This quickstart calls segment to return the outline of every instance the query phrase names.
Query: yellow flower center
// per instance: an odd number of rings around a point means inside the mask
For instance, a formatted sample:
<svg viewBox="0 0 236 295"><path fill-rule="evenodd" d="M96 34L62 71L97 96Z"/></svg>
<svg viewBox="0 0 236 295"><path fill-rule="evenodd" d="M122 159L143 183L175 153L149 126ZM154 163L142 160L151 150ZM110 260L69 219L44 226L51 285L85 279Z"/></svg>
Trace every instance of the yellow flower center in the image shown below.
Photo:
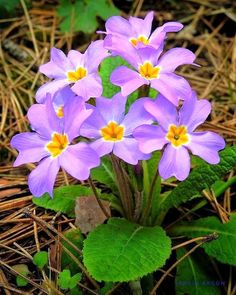
<svg viewBox="0 0 236 295"><path fill-rule="evenodd" d="M151 62L146 61L144 64L139 66L139 72L141 76L147 79L153 79L158 78L160 70L160 67L154 67Z"/></svg>
<svg viewBox="0 0 236 295"><path fill-rule="evenodd" d="M115 122L112 121L108 123L108 125L100 129L100 132L102 136L105 141L119 141L123 139L124 133L124 127L120 125L119 125Z"/></svg>
<svg viewBox="0 0 236 295"><path fill-rule="evenodd" d="M54 133L52 136L52 140L46 145L46 149L50 152L51 156L54 158L58 156L68 147L69 143L69 142L68 138L66 134Z"/></svg>
<svg viewBox="0 0 236 295"><path fill-rule="evenodd" d="M75 70L77 71L72 71L67 73L68 80L71 82L75 82L87 76L87 70L83 67L79 67Z"/></svg>
<svg viewBox="0 0 236 295"><path fill-rule="evenodd" d="M139 42L143 43L144 45L148 45L149 43L149 41L145 36L141 35L137 38L132 38L129 40L132 45L136 47Z"/></svg>
<svg viewBox="0 0 236 295"><path fill-rule="evenodd" d="M63 106L62 104L56 111L56 113L59 118L63 118L64 117Z"/></svg>
<svg viewBox="0 0 236 295"><path fill-rule="evenodd" d="M170 125L168 131L167 136L166 134L166 139L171 142L172 146L177 147L179 147L183 145L183 144L187 144L189 141L189 135L188 135L186 126L183 125L179 126L174 125Z"/></svg>

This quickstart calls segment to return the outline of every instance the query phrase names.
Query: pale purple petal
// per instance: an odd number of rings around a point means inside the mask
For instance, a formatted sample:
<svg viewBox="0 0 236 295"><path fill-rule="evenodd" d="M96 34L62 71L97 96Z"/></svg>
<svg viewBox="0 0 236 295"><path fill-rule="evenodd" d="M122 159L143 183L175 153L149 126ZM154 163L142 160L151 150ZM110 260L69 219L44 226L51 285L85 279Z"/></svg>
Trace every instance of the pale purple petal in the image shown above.
<svg viewBox="0 0 236 295"><path fill-rule="evenodd" d="M122 96L120 92L119 92L110 99L105 98L101 97L96 99L96 107L97 109L103 117L106 124L110 121L114 121L119 124L123 120L125 111L125 107L127 99L127 97Z"/></svg>
<svg viewBox="0 0 236 295"><path fill-rule="evenodd" d="M50 78L58 79L62 79L66 77L66 71L60 67L52 61L48 61L50 62L44 64L39 67L39 72L43 73L45 75Z"/></svg>
<svg viewBox="0 0 236 295"><path fill-rule="evenodd" d="M91 148L101 157L112 152L114 146L114 142L110 141L106 141L102 138L100 138L94 141L90 144Z"/></svg>
<svg viewBox="0 0 236 295"><path fill-rule="evenodd" d="M179 100L183 100L188 98L191 94L191 88L188 82L183 78L173 73L164 73L160 72L159 77L160 78L151 80L151 87L155 88L157 90L164 96L173 103L173 104L178 105Z"/></svg>
<svg viewBox="0 0 236 295"><path fill-rule="evenodd" d="M64 132L68 135L69 141L70 142L75 138L80 135L80 128L84 121L92 114L93 110L91 109L86 109L85 106L83 99L78 97L74 97L70 102L65 105L63 109L64 117Z"/></svg>
<svg viewBox="0 0 236 295"><path fill-rule="evenodd" d="M159 27L151 34L150 39L150 45L153 46L157 46L157 47L163 42L166 37L166 34L169 32L176 32L180 31L183 27L184 26L180 23L176 22L168 22L163 25Z"/></svg>
<svg viewBox="0 0 236 295"><path fill-rule="evenodd" d="M85 66L88 70L89 73L92 73L97 71L99 66L103 59L109 56L108 50L104 48L104 41L102 40L98 40L96 41L91 43L85 53L86 58L85 62L86 62Z"/></svg>
<svg viewBox="0 0 236 295"><path fill-rule="evenodd" d="M63 88L56 92L53 98L53 104L55 109L57 110L60 106L64 106L65 104L70 102L70 98L71 99L77 95L71 90L71 89L69 85L64 88Z"/></svg>
<svg viewBox="0 0 236 295"><path fill-rule="evenodd" d="M92 108L93 112L92 115L87 118L81 126L80 131L80 135L92 139L101 137L100 130L103 127L107 125L107 123L102 116L98 110L98 109L93 106Z"/></svg>
<svg viewBox="0 0 236 295"><path fill-rule="evenodd" d="M44 103L46 98L46 94L49 93L53 96L57 91L65 87L65 86L70 84L71 83L67 80L69 79L57 79L46 83L40 87L37 91L35 96L38 103Z"/></svg>
<svg viewBox="0 0 236 295"><path fill-rule="evenodd" d="M139 160L146 159L147 159L147 155L142 153L139 149L138 141L136 139L132 138L125 138L121 141L118 141L114 144L113 153L118 157L126 162L130 164L135 165L137 164Z"/></svg>
<svg viewBox="0 0 236 295"><path fill-rule="evenodd" d="M38 134L31 132L26 132L15 135L12 139L10 143L12 147L20 151L13 165L14 167L17 166L28 163L38 162L39 161L43 158L49 155L48 151L45 149L45 145L49 142L48 141L41 138Z"/></svg>
<svg viewBox="0 0 236 295"><path fill-rule="evenodd" d="M129 17L129 22L131 25L133 30L136 34L137 35L132 37L137 37L141 35L146 36L144 37L148 38L151 32L152 23L154 14L152 11L148 13L144 19L142 19L135 17Z"/></svg>
<svg viewBox="0 0 236 295"><path fill-rule="evenodd" d="M140 98L133 103L130 108L122 123L125 127L125 131L124 136L132 135L133 130L137 127L141 125L150 123L150 125L153 121L153 117L149 114L144 107L145 103L149 101L152 101L148 98Z"/></svg>
<svg viewBox="0 0 236 295"><path fill-rule="evenodd" d="M159 164L159 171L160 175L163 179L167 179L171 177L172 176L176 177L178 180L182 181L188 177L190 170L190 157L188 151L185 147L175 148L170 144L168 144L165 149L162 157Z"/></svg>
<svg viewBox="0 0 236 295"><path fill-rule="evenodd" d="M66 151L61 154L59 158L60 165L72 176L80 180L87 180L90 174L90 169L99 166L100 162L100 160L97 154L96 153L88 144L84 143L79 143L68 147Z"/></svg>
<svg viewBox="0 0 236 295"><path fill-rule="evenodd" d="M67 71L71 69L72 65L70 61L66 56L63 51L56 48L52 48L51 51L51 61L55 63L55 64L66 72Z"/></svg>
<svg viewBox="0 0 236 295"><path fill-rule="evenodd" d="M225 142L223 138L217 134L213 132L198 132L190 134L190 142L187 146L191 151L194 155L196 155L200 157L204 160L211 164L215 164L219 163L220 159L218 152L218 151L223 149L225 146Z"/></svg>
<svg viewBox="0 0 236 295"><path fill-rule="evenodd" d="M79 80L73 85L71 89L79 96L80 96L86 101L90 99L92 97L97 97L101 96L102 92L103 91L101 78L96 74L89 74L89 75Z"/></svg>
<svg viewBox="0 0 236 295"><path fill-rule="evenodd" d="M166 132L164 132L164 130L158 126L152 125L143 125L138 127L134 130L133 135L135 138L139 143L139 149L144 153L150 153L156 150L161 150L166 143L168 142L165 137L166 136Z"/></svg>
<svg viewBox="0 0 236 295"><path fill-rule="evenodd" d="M31 192L35 197L39 197L43 195L44 193L48 192L52 198L53 194L53 188L56 178L58 172L60 168L58 160L58 158L54 159L48 157L44 159L43 159L35 169L29 174L28 181L29 188Z"/></svg>
<svg viewBox="0 0 236 295"><path fill-rule="evenodd" d="M134 68L138 69L138 64L142 62L141 61L136 48L127 40L119 36L107 35L105 39L104 40L104 47L116 54L120 55L122 57L130 63Z"/></svg>
<svg viewBox="0 0 236 295"><path fill-rule="evenodd" d="M162 95L158 95L157 99L154 101L146 101L144 105L146 110L156 119L158 123L163 129L167 131L169 127L170 124L174 124L177 125L178 123L178 116L176 108L172 103L163 96Z"/></svg>
<svg viewBox="0 0 236 295"><path fill-rule="evenodd" d="M68 53L68 58L70 61L72 65L72 68L68 70L74 71L74 69L75 71L77 67L82 66L80 67L85 67L85 59L84 54L81 53L77 50L70 50Z"/></svg>
<svg viewBox="0 0 236 295"><path fill-rule="evenodd" d="M162 43L161 46L158 47L158 49L147 46L143 48L138 48L137 51L138 53L142 64L146 62L147 61L151 62L153 66L156 66L158 62L158 59L161 54L163 50L164 43Z"/></svg>
<svg viewBox="0 0 236 295"><path fill-rule="evenodd" d="M57 116L51 100L51 97L49 96L45 104L35 104L30 107L28 111L27 116L30 122L33 129L43 137L47 139L51 139L52 132L56 132L61 133L62 131L62 127L60 121L60 120Z"/></svg>
<svg viewBox="0 0 236 295"><path fill-rule="evenodd" d="M132 31L130 23L127 20L120 16L112 16L106 21L105 25L107 34L112 34L122 36L132 37L131 33Z"/></svg>
<svg viewBox="0 0 236 295"><path fill-rule="evenodd" d="M161 67L161 72L164 73L173 72L178 66L186 64L193 64L194 61L196 57L194 53L187 49L183 48L175 48L168 50L160 59L157 65Z"/></svg>
<svg viewBox="0 0 236 295"><path fill-rule="evenodd" d="M121 92L123 96L127 96L134 91L144 84L148 85L149 81L144 78L141 77L136 71L132 70L125 66L120 66L114 70L111 75L110 79L113 84L121 87Z"/></svg>
<svg viewBox="0 0 236 295"><path fill-rule="evenodd" d="M192 95L187 99L184 102L184 103L179 112L180 124L182 125L186 125L188 129L188 132L192 132L198 126L204 122L210 113L211 111L211 105L209 101L205 100L197 100L196 93L192 90Z"/></svg>

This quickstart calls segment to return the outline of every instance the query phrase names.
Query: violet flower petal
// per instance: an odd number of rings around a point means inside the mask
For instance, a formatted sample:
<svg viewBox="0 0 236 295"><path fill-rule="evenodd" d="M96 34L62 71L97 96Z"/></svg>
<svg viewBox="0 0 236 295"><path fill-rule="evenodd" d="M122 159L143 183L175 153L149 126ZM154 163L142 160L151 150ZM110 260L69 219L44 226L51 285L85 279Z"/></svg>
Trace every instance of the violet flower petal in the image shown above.
<svg viewBox="0 0 236 295"><path fill-rule="evenodd" d="M118 141L114 144L113 153L118 157L126 162L130 164L135 165L137 164L139 160L146 159L150 156L142 153L139 149L138 143L136 139L132 138L125 138L121 141Z"/></svg>
<svg viewBox="0 0 236 295"><path fill-rule="evenodd" d="M80 128L84 121L92 114L93 110L91 109L86 109L82 98L77 97L73 97L75 98L71 99L70 103L66 104L63 109L64 115L64 131L67 135L70 143L74 138L75 138L80 135Z"/></svg>
<svg viewBox="0 0 236 295"><path fill-rule="evenodd" d="M77 179L82 180L87 180L90 174L90 169L99 166L100 162L100 160L97 154L88 144L84 143L80 143L70 146L60 155L59 160L60 164L69 174Z"/></svg>
<svg viewBox="0 0 236 295"><path fill-rule="evenodd" d="M146 15L144 19L139 18L135 17L129 17L129 23L131 24L132 28L132 29L136 34L137 35L132 37L137 37L141 35L143 35L148 38L151 32L152 24L154 15L153 10Z"/></svg>
<svg viewBox="0 0 236 295"><path fill-rule="evenodd" d="M153 33L151 34L150 39L150 45L157 47L158 46L163 42L166 37L166 34L170 32L176 32L180 31L183 27L183 26L181 23L177 22L168 22L163 25L155 29Z"/></svg>
<svg viewBox="0 0 236 295"><path fill-rule="evenodd" d="M180 124L182 125L186 125L188 129L188 132L192 132L198 126L204 122L210 113L211 111L211 105L209 101L201 99L202 100L197 100L196 94L193 90L192 92L192 96L185 100L185 101L179 112Z"/></svg>
<svg viewBox="0 0 236 295"><path fill-rule="evenodd" d="M90 74L87 76L79 80L73 85L71 89L79 96L83 97L85 101L89 100L92 97L97 97L101 96L102 92L103 91L101 78L96 74L94 73L95 74Z"/></svg>
<svg viewBox="0 0 236 295"><path fill-rule="evenodd" d="M193 64L194 61L196 57L194 53L187 49L183 48L173 48L169 50L159 59L158 66L160 66L162 70L162 73L166 73L175 71L176 68L181 65L188 64Z"/></svg>
<svg viewBox="0 0 236 295"><path fill-rule="evenodd" d="M127 20L120 16L113 16L109 18L108 19L105 24L106 32L106 34L112 34L129 37L130 36L130 32L132 32L131 26L129 22Z"/></svg>
<svg viewBox="0 0 236 295"><path fill-rule="evenodd" d="M175 105L177 106L180 99L183 100L188 98L191 94L191 88L188 82L183 78L173 73L163 73L163 75L160 71L160 75L158 79L155 79L151 80L151 87L155 88L157 90Z"/></svg>
<svg viewBox="0 0 236 295"><path fill-rule="evenodd" d="M127 136L132 135L133 130L137 127L143 124L147 124L150 123L150 125L153 121L153 117L149 114L151 113L147 112L144 106L150 99L146 97L147 98L141 98L135 101L131 106L127 114L121 124L125 126L125 130L124 135Z"/></svg>
<svg viewBox="0 0 236 295"><path fill-rule="evenodd" d="M196 155L200 157L207 162L211 164L215 164L219 163L220 159L218 152L218 151L223 149L225 146L225 142L223 138L217 134L213 132L196 132L191 134L190 135L190 142L187 146L191 151L194 155Z"/></svg>
<svg viewBox="0 0 236 295"><path fill-rule="evenodd" d="M112 151L114 146L114 142L110 141L106 141L102 138L100 138L94 141L90 144L91 148L93 148L96 153L101 157L105 155L110 154Z"/></svg>
<svg viewBox="0 0 236 295"><path fill-rule="evenodd" d="M70 84L70 83L67 78L65 79L57 79L46 83L39 88L36 93L35 97L37 102L40 103L44 103L45 101L46 94L49 93L53 96L57 91L61 89Z"/></svg>
<svg viewBox="0 0 236 295"><path fill-rule="evenodd" d="M29 188L31 192L35 197L39 197L43 195L44 193L48 192L52 198L53 192L53 188L56 178L58 172L60 168L58 160L58 158L54 159L51 159L51 157L46 157L48 158L43 159L35 169L29 174L28 178L28 182Z"/></svg>
<svg viewBox="0 0 236 295"><path fill-rule="evenodd" d="M62 131L62 127L60 123L60 119L57 116L51 101L48 99L45 104L35 104L30 107L28 111L27 116L31 124L31 127L44 138L49 139L51 139L52 132L56 132L61 133Z"/></svg>
<svg viewBox="0 0 236 295"><path fill-rule="evenodd" d="M100 112L106 123L109 123L109 121L114 121L119 124L123 119L124 118L126 101L127 101L127 97L122 96L120 92L119 92L110 99L104 98L103 97L97 98L96 103L96 107L99 112Z"/></svg>
<svg viewBox="0 0 236 295"><path fill-rule="evenodd" d="M164 130L168 131L169 125L172 124L178 125L178 116L176 108L172 103L163 96L159 94L155 101L149 101L145 102L144 106L147 111L154 117Z"/></svg>
<svg viewBox="0 0 236 295"><path fill-rule="evenodd" d="M134 138L139 142L139 148L141 152L146 153L150 153L156 150L161 150L166 143L168 143L168 142L165 138L166 134L167 133L163 131L163 129L158 126L152 125L143 125L136 128L133 133Z"/></svg>
<svg viewBox="0 0 236 295"><path fill-rule="evenodd" d="M104 48L104 41L102 40L98 40L96 41L91 43L85 53L85 66L88 70L88 73L92 73L97 71L99 66L103 59L109 56L108 50Z"/></svg>
<svg viewBox="0 0 236 295"><path fill-rule="evenodd" d="M167 179L171 177L171 176L175 176L178 180L182 181L188 177L190 170L190 157L188 151L185 147L174 148L171 144L168 144L165 149L162 157L159 164L159 172L161 177L165 179Z"/></svg>
<svg viewBox="0 0 236 295"><path fill-rule="evenodd" d="M12 139L10 143L12 147L20 151L13 165L15 167L23 164L30 163L38 162L39 161L43 158L49 155L48 151L45 149L45 145L46 145L48 141L41 138L38 134L31 132L26 132L15 135Z"/></svg>
<svg viewBox="0 0 236 295"><path fill-rule="evenodd" d="M128 41L121 37L112 35L107 35L104 40L104 47L107 49L113 51L111 52L119 55L125 59L131 65L135 68L138 69L138 64L141 63L141 62L137 49Z"/></svg>
<svg viewBox="0 0 236 295"><path fill-rule="evenodd" d="M121 87L121 92L123 96L127 96L134 91L144 84L148 85L149 83L148 79L143 78L136 72L132 70L125 66L120 66L113 71L110 78L111 82L116 85Z"/></svg>
<svg viewBox="0 0 236 295"><path fill-rule="evenodd" d="M70 71L75 71L77 67L82 66L80 67L85 67L85 59L84 54L81 53L77 50L70 50L68 53L68 59L72 65L73 66L70 70L69 68Z"/></svg>

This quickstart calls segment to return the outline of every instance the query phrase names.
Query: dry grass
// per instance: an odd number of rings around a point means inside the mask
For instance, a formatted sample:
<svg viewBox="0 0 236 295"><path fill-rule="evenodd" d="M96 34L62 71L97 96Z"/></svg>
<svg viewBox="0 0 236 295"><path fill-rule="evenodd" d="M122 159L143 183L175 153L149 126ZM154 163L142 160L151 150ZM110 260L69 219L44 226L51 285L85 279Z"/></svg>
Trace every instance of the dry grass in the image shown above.
<svg viewBox="0 0 236 295"><path fill-rule="evenodd" d="M30 262L33 254L46 246L56 249L61 249L61 242L60 233L69 228L73 228L73 221L62 215L55 218L55 213L46 211L36 207L31 201L32 197L27 189L27 175L33 164L26 167L12 168L12 163L17 153L11 148L9 142L14 134L29 130L26 114L29 106L34 103L34 93L46 80L38 71L38 66L49 59L49 51L52 46L62 48L66 51L72 48L82 50L88 45L83 36L74 33L68 34L62 34L58 27L58 19L55 12L52 8L44 8L43 2L34 1L33 8L28 11L23 0L20 1L24 11L23 16L7 20L1 20L1 24L8 24L1 30L0 49L0 99L1 103L0 126L1 165L0 170L0 262L2 271L0 267L0 294L49 294L47 288L49 280L45 273L40 275L41 279L35 275L29 281L29 287L21 292L13 283L14 272L11 266L19 263ZM197 53L197 62L202 67L183 67L179 72L188 79L200 98L207 98L212 102L213 110L210 118L203 128L221 133L229 144L234 144L236 139L236 38L233 33L233 25L235 26L236 16L233 12L231 0L196 0L182 1L179 8L177 2L172 1L172 6L164 1L157 7L150 5L150 1L143 1L135 0L131 11L137 16L143 16L149 8L156 9L156 23L178 19L185 24L185 29L177 35L171 35L167 42L168 47L183 46L191 49ZM232 191L227 190L220 206L221 212L230 211ZM60 250L54 256L56 272L60 271ZM24 213L26 208L38 218L26 217ZM61 173L56 181L58 185L65 183ZM55 286L51 286L55 295L60 293ZM49 228L53 224L55 233ZM228 177L232 177L235 173L232 171ZM94 34L91 39L98 38ZM69 178L69 182L75 181ZM90 295L93 291L87 291ZM215 209L217 213L217 203Z"/></svg>

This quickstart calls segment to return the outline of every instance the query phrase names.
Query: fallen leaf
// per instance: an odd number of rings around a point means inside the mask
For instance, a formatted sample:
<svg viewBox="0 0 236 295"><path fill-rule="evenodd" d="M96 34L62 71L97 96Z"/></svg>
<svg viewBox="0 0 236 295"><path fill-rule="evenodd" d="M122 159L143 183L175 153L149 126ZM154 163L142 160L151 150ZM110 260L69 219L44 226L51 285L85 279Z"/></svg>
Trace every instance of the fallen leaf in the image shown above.
<svg viewBox="0 0 236 295"><path fill-rule="evenodd" d="M76 215L75 225L80 228L81 232L83 233L87 233L93 230L97 225L101 224L105 223L104 222L107 218L100 207L95 197L96 196L83 196L85 197L80 197L76 199L75 215ZM104 200L100 200L104 208L109 215L110 216L111 215L110 208L110 204L109 202Z"/></svg>

